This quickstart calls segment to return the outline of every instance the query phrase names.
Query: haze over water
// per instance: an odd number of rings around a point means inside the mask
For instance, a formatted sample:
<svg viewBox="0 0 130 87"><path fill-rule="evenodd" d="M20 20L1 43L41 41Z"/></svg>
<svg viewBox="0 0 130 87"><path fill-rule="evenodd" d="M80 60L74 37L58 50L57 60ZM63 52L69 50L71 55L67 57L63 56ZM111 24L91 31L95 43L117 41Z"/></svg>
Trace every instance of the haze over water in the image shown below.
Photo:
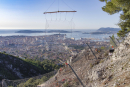
<svg viewBox="0 0 130 87"><path fill-rule="evenodd" d="M97 39L104 40L104 38L110 38L108 37L114 35L112 34L82 34L85 32L89 32L87 33L96 31L96 29L90 29L92 30L86 29L73 29L72 32L74 33L60 33L62 34L66 34L66 37L69 38L75 38L76 40L82 38L93 38ZM22 36L38 36L47 35L60 34L58 33L15 33L15 32L20 30L21 29L17 30L12 30L14 29L10 30L0 30L0 36L19 36L17 35ZM34 30L33 28L33 31L44 31L46 30L44 29L36 29ZM64 30L67 31L71 32L71 29L67 29L69 30ZM49 29L47 30L46 31L47 31L51 30ZM79 31L80 32L75 32L75 31ZM114 34L115 36L117 35L115 34ZM28 30L30 29L25 29Z"/></svg>

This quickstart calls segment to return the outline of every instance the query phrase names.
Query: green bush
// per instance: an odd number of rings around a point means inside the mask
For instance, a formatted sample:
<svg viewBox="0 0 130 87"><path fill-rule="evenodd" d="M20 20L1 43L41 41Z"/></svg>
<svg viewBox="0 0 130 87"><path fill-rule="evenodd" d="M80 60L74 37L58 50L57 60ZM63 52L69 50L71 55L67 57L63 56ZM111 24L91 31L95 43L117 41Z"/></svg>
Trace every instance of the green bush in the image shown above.
<svg viewBox="0 0 130 87"><path fill-rule="evenodd" d="M106 48L103 46L102 45L101 50L104 50Z"/></svg>
<svg viewBox="0 0 130 87"><path fill-rule="evenodd" d="M24 83L19 84L17 87L37 87L37 85L41 84L48 80L49 79L45 76L44 75L41 79L37 79L35 80L32 78L31 78Z"/></svg>
<svg viewBox="0 0 130 87"><path fill-rule="evenodd" d="M92 64L90 64L90 68L91 68L95 65Z"/></svg>
<svg viewBox="0 0 130 87"><path fill-rule="evenodd" d="M44 76L41 78L43 82L47 81L49 79L45 76Z"/></svg>
<svg viewBox="0 0 130 87"><path fill-rule="evenodd" d="M65 82L63 85L63 87L70 87L69 82Z"/></svg>
<svg viewBox="0 0 130 87"><path fill-rule="evenodd" d="M31 78L26 82L31 83L33 83L35 80L32 78Z"/></svg>

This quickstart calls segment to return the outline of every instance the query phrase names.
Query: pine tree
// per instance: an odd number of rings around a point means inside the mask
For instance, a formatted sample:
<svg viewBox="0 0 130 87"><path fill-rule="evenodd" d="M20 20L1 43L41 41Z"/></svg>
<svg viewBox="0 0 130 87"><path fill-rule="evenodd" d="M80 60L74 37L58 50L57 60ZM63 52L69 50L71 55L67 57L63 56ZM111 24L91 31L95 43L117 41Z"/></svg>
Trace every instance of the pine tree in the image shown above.
<svg viewBox="0 0 130 87"><path fill-rule="evenodd" d="M120 14L120 20L118 24L121 29L117 34L119 37L124 37L130 30L130 0L99 0L99 1L107 3L106 4L106 5L102 7L102 10L110 14L111 15L119 12L123 12Z"/></svg>

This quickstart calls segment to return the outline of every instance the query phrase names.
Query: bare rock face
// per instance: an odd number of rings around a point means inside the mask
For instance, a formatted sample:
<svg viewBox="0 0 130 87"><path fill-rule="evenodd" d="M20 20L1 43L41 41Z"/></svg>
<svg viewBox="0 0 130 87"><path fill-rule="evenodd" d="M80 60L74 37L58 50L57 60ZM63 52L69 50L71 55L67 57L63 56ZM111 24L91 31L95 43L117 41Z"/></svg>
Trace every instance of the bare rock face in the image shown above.
<svg viewBox="0 0 130 87"><path fill-rule="evenodd" d="M120 59L122 59L122 57L126 57L130 51L129 46L130 48L130 33L129 33L125 40L123 41L125 42L123 42L116 48L114 53L112 57L113 60Z"/></svg>
<svg viewBox="0 0 130 87"><path fill-rule="evenodd" d="M84 51L78 54L72 59L72 63L71 65L74 70L81 80L85 86L86 87L130 87L130 51L130 32L123 42L119 44L117 48L115 48L115 50L112 56L108 57L103 55L101 59L95 59L95 58L88 50L84 50ZM46 87L56 87L56 86L60 87L64 86L69 87L82 87L82 86L72 71L69 66L67 66L62 68L63 70L59 73L56 74L57 78L57 80L56 80L53 78L47 81L44 85ZM96 54L97 57L100 54ZM61 80L65 79L64 80L64 81ZM49 82L49 84L46 83Z"/></svg>

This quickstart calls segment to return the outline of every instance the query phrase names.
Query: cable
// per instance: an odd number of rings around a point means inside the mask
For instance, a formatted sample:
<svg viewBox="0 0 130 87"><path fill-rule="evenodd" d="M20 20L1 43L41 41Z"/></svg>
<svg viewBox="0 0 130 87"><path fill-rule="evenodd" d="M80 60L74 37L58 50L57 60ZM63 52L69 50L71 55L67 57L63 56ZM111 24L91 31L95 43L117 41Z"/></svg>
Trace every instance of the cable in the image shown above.
<svg viewBox="0 0 130 87"><path fill-rule="evenodd" d="M45 31L45 36L46 34L47 25L47 21L46 19Z"/></svg>
<svg viewBox="0 0 130 87"><path fill-rule="evenodd" d="M61 12L60 15L60 19L58 20L61 20Z"/></svg>
<svg viewBox="0 0 130 87"><path fill-rule="evenodd" d="M73 20L71 20L71 37L72 39L72 34L73 24Z"/></svg>
<svg viewBox="0 0 130 87"><path fill-rule="evenodd" d="M73 21L73 18L75 14L76 13L73 13L71 21L72 19Z"/></svg>
<svg viewBox="0 0 130 87"><path fill-rule="evenodd" d="M53 2L45 12L53 5L56 0L53 1Z"/></svg>
<svg viewBox="0 0 130 87"><path fill-rule="evenodd" d="M56 14L56 21L57 19L57 12Z"/></svg>
<svg viewBox="0 0 130 87"><path fill-rule="evenodd" d="M75 10L73 9L67 4L62 0L70 9Z"/></svg>
<svg viewBox="0 0 130 87"><path fill-rule="evenodd" d="M45 13L45 20L47 20L46 15Z"/></svg>
<svg viewBox="0 0 130 87"><path fill-rule="evenodd" d="M50 13L51 17L51 21L52 19L52 15Z"/></svg>
<svg viewBox="0 0 130 87"><path fill-rule="evenodd" d="M65 20L66 20L67 13L66 11Z"/></svg>
<svg viewBox="0 0 130 87"><path fill-rule="evenodd" d="M59 0L58 1L58 12L59 10Z"/></svg>

